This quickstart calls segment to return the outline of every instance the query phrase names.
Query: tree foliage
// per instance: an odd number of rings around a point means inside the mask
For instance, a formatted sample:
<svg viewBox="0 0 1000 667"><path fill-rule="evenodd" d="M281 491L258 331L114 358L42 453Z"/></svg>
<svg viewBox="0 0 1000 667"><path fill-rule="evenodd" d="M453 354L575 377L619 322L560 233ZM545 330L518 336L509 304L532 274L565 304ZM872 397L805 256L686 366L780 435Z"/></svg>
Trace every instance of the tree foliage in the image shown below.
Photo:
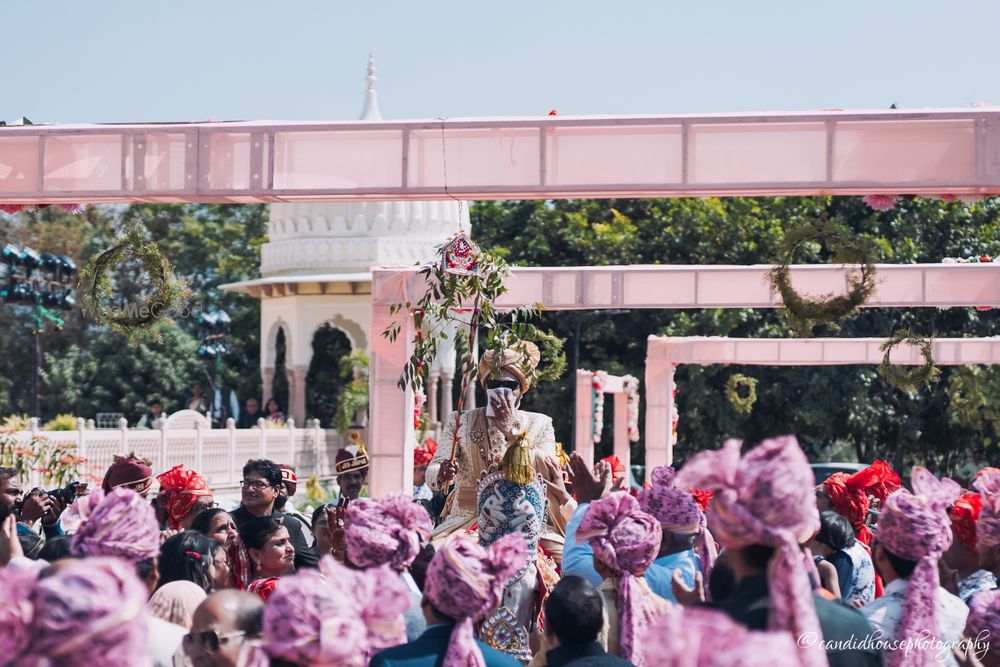
<svg viewBox="0 0 1000 667"><path fill-rule="evenodd" d="M852 232L874 244L878 261L886 263L940 262L943 257L995 255L1000 251L1000 207L995 199L972 205L928 199L905 200L890 212L873 212L857 198L666 199L485 202L472 208L474 239L483 247L507 259L512 265L547 266L634 264L755 264L775 261L785 227L824 216L842 221ZM920 460L929 455L952 461L975 443L997 447L997 419L988 406L1000 403L1000 375L994 368L942 370L944 382L911 398L884 384L874 366L800 367L680 366L677 375L680 420L677 455L681 459L700 449L717 447L725 436L741 436L751 441L779 433L795 433L816 460L852 452L862 462L880 456L895 460ZM644 377L647 335L718 335L736 337L790 337L793 333L774 310L762 309L645 311L548 312L539 324L565 339L570 360L578 358L576 367ZM841 324L840 332L818 326L815 336L887 337L900 328L940 337L1000 335L1000 311L978 312L972 308L876 309L866 309ZM526 397L526 407L553 415L559 441L572 443L574 374L570 372L559 382L538 386ZM751 374L758 379L756 408L749 415L738 414L725 398L725 383L733 373ZM825 263L833 260L821 246L808 244L796 254L801 263ZM963 411L955 411L948 393L971 395ZM610 437L604 437L599 454L610 454ZM633 452L634 461L642 461L641 441Z"/></svg>

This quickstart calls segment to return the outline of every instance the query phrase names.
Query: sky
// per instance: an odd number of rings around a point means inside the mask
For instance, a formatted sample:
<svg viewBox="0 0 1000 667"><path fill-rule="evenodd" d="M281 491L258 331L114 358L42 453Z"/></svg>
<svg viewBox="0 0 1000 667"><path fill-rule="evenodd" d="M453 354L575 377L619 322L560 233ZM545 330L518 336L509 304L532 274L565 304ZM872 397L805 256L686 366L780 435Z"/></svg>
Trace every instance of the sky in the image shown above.
<svg viewBox="0 0 1000 667"><path fill-rule="evenodd" d="M445 117L542 115L655 114L873 108L966 107L978 102L1000 103L1000 3L993 0L840 0L836 2L769 0L574 0L435 1L359 0L180 0L117 2L98 0L3 0L0 10L0 120L26 116L36 123L230 120L350 120L361 113L368 53L375 54L382 117L395 120Z"/></svg>

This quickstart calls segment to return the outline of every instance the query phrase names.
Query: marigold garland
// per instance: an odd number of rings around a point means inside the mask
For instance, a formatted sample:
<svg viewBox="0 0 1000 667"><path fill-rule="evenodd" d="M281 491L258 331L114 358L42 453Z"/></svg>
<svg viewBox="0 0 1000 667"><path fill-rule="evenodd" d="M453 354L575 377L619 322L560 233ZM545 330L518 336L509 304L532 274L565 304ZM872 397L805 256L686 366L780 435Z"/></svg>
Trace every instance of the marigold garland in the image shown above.
<svg viewBox="0 0 1000 667"><path fill-rule="evenodd" d="M786 231L778 253L779 258L775 266L767 275L773 289L781 296L788 324L802 336L809 336L816 325L823 324L835 325L839 320L852 314L870 298L875 286L875 254L870 242L854 235L842 225L824 218L795 226ZM823 243L833 251L834 262L859 265L858 273L850 278L850 289L847 294L839 296L805 297L799 294L791 284L790 267L795 253L802 245L814 242Z"/></svg>
<svg viewBox="0 0 1000 667"><path fill-rule="evenodd" d="M729 377L725 386L725 395L737 412L744 414L750 414L757 399L756 391L757 379L739 374L734 374ZM746 396L740 394L740 388L746 389Z"/></svg>
<svg viewBox="0 0 1000 667"><path fill-rule="evenodd" d="M184 282L176 277L169 262L162 254L157 244L145 238L140 227L132 225L114 245L91 258L81 275L81 283L84 287L82 304L97 324L105 324L131 339L141 333L147 332L171 314L181 310L190 291ZM154 291L139 303L124 307L110 305L113 294L112 282L107 271L128 256L134 257L139 260L148 275Z"/></svg>
<svg viewBox="0 0 1000 667"><path fill-rule="evenodd" d="M913 335L910 330L898 330L879 347L883 354L883 359L878 368L879 374L890 386L910 394L914 394L923 386L930 386L938 381L940 374L932 354L932 339ZM905 343L917 346L926 363L919 366L909 367L893 364L890 358L892 350L901 343Z"/></svg>

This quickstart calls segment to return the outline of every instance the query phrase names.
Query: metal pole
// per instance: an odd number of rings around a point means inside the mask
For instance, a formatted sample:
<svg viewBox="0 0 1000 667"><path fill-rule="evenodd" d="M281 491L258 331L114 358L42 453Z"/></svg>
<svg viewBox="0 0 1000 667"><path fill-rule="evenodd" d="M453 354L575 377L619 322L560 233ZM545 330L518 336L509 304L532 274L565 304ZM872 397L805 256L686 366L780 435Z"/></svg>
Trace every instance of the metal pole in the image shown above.
<svg viewBox="0 0 1000 667"><path fill-rule="evenodd" d="M40 372L42 360L41 333L42 324L37 302L36 301L35 316L35 326L34 330L35 348L33 380L32 390L33 396L33 411L32 415L41 418Z"/></svg>

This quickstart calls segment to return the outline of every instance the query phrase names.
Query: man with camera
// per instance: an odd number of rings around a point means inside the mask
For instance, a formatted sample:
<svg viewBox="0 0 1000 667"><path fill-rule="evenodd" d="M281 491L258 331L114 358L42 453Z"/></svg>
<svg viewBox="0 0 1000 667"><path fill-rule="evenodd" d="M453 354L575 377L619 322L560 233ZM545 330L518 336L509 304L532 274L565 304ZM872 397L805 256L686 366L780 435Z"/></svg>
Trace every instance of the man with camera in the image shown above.
<svg viewBox="0 0 1000 667"><path fill-rule="evenodd" d="M41 519L42 530L46 540L64 535L58 518L68 505L74 501L82 489L85 493L86 485L75 482L63 488L47 492L37 488L31 490L25 495L14 468L0 468L0 522L12 513L17 517L18 523L17 528L19 540L26 556L31 557L40 550L44 542L41 535L33 527Z"/></svg>

